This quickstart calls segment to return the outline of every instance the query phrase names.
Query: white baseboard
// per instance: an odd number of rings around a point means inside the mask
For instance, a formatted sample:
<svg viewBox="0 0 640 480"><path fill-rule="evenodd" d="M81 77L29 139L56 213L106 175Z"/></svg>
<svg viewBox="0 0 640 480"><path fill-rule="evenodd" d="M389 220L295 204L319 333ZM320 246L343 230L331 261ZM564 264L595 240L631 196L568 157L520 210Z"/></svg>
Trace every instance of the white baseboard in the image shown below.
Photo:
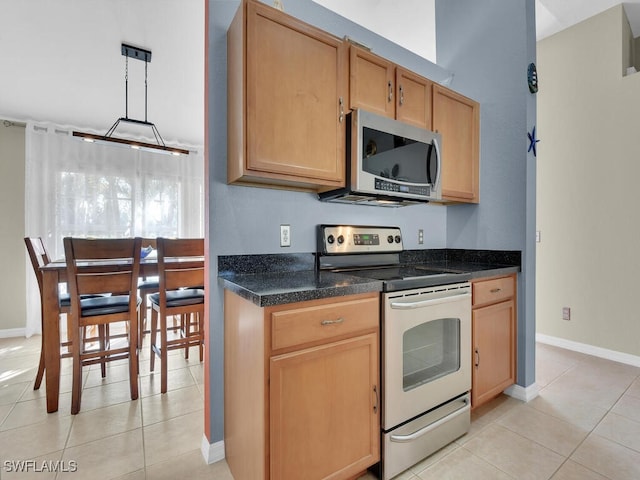
<svg viewBox="0 0 640 480"><path fill-rule="evenodd" d="M504 390L505 394L514 398L521 401L528 402L532 400L537 397L539 393L538 384L534 383L527 387L523 387L519 385L515 384L511 386Z"/></svg>
<svg viewBox="0 0 640 480"><path fill-rule="evenodd" d="M26 329L24 328L14 328L12 329L1 329L0 332L0 338L26 337Z"/></svg>
<svg viewBox="0 0 640 480"><path fill-rule="evenodd" d="M221 441L210 444L205 434L203 434L201 449L202 454L207 464L211 464L219 461L224 459L225 457L224 441Z"/></svg>
<svg viewBox="0 0 640 480"><path fill-rule="evenodd" d="M542 343L582 353L634 366L640 367L640 356L633 355L573 341L538 333L536 336L536 341Z"/></svg>

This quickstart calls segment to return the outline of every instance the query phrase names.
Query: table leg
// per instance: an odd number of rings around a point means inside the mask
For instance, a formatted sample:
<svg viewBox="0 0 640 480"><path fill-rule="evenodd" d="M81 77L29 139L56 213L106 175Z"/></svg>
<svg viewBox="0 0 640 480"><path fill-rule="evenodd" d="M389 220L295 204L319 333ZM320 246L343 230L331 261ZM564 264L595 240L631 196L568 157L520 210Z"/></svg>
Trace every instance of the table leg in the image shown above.
<svg viewBox="0 0 640 480"><path fill-rule="evenodd" d="M60 327L59 317L60 313L58 299L58 272L45 270L43 272L43 300L42 304L44 349L45 355L46 392L47 406L47 412L51 413L58 410L60 372Z"/></svg>

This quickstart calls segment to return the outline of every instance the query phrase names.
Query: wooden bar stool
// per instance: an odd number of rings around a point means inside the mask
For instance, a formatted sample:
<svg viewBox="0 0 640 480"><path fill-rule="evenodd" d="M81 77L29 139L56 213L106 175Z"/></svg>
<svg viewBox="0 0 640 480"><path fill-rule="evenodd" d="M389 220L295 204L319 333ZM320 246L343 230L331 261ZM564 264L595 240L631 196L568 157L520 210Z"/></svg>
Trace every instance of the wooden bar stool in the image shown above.
<svg viewBox="0 0 640 480"><path fill-rule="evenodd" d="M50 262L50 258L47 250L41 237L25 237L24 240L37 281L39 289L41 306L41 324L42 320L43 279L40 268ZM42 341L39 365L34 385L34 391L40 388L45 369L44 354L44 338L42 335ZM58 301L59 303L60 313L68 313L70 310L70 300L68 295L59 295ZM70 351L61 351L61 358L70 357ZM61 345L62 348L70 346L70 342L62 340Z"/></svg>
<svg viewBox="0 0 640 480"><path fill-rule="evenodd" d="M71 346L73 362L73 376L71 413L76 414L80 411L83 366L128 358L129 365L131 400L138 399L138 367L137 344L139 308L141 301L137 294L141 249L141 238L129 239L99 239L91 240L66 237L64 243L69 290L71 299ZM100 342L99 348L90 350L85 349L85 342L81 331L92 325L104 328L115 322L127 322L126 346L111 346L111 336ZM101 266L101 261L117 261L117 267L109 267ZM82 298L82 295L93 294L111 293L111 295L91 298Z"/></svg>
<svg viewBox="0 0 640 480"><path fill-rule="evenodd" d="M186 357L190 346L199 346L200 361L203 361L204 334L203 324L204 320L204 268L201 263L204 255L204 239L173 239L157 238L158 253L159 293L150 295L152 312L151 319L151 351L150 370L154 371L156 354L161 360L161 393L167 393L167 351L175 349L185 349ZM168 333L171 328L167 324L167 316L181 316L178 338L168 339ZM198 267L190 260L200 263Z"/></svg>
<svg viewBox="0 0 640 480"><path fill-rule="evenodd" d="M24 240L33 269L38 283L41 306L41 324L42 320L43 279L41 269L39 268L51 262L50 256L41 237L25 237ZM59 293L58 299L60 314L67 314L67 337L70 333L69 319L70 307L70 295L67 293ZM44 352L44 337L42 336L41 350L38 369L34 385L34 391L40 388L45 369ZM68 339L61 341L61 349L60 358L67 358L71 356L71 352L70 347L71 343ZM100 334L95 338L90 338L85 336L85 341L101 341ZM105 373L103 368L102 374L104 378ZM90 295L87 297L94 297L97 295Z"/></svg>

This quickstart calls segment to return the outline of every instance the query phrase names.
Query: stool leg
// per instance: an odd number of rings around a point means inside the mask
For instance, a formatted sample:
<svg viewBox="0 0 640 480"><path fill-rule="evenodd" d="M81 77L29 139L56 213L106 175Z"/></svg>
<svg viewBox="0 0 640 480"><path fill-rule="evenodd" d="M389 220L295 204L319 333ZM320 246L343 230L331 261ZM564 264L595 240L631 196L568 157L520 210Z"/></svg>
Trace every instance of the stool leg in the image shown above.
<svg viewBox="0 0 640 480"><path fill-rule="evenodd" d="M106 325L102 324L98 326L100 351L105 351L107 348L107 343L108 329ZM101 356L101 374L102 378L106 378L106 367L105 356Z"/></svg>
<svg viewBox="0 0 640 480"><path fill-rule="evenodd" d="M139 315L139 321L138 344L138 349L142 348L142 345L144 336L144 332L146 327L147 311L147 293L143 290L139 293L141 293L141 301L142 299Z"/></svg>
<svg viewBox="0 0 640 480"><path fill-rule="evenodd" d="M204 336L203 319L204 315L199 314L201 313L196 313L198 321L198 335L200 340L199 343L199 354L200 352L199 358L200 362L204 362Z"/></svg>
<svg viewBox="0 0 640 480"><path fill-rule="evenodd" d="M167 389L168 366L167 363L167 323L166 314L163 312L161 312L160 319L160 332L161 344L160 349L161 371L161 393L166 393Z"/></svg>
<svg viewBox="0 0 640 480"><path fill-rule="evenodd" d="M154 349L157 337L156 333L157 327L157 316L158 314L155 308L152 307L151 315L150 338L150 371L154 372L155 364L155 358L156 352Z"/></svg>
<svg viewBox="0 0 640 480"><path fill-rule="evenodd" d="M182 316L184 332L185 344L185 359L189 359L189 351L190 345L189 347L190 330L191 314L187 313Z"/></svg>

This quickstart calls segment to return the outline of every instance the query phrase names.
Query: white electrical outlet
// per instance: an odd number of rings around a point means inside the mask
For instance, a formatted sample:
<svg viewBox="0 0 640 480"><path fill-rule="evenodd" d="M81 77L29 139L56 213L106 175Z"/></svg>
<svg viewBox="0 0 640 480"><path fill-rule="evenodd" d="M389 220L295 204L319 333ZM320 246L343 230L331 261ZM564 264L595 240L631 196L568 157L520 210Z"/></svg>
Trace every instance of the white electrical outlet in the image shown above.
<svg viewBox="0 0 640 480"><path fill-rule="evenodd" d="M284 225L280 225L280 246L283 247L290 247L291 245L291 238L290 233L291 235L290 225L286 225L282 224Z"/></svg>
<svg viewBox="0 0 640 480"><path fill-rule="evenodd" d="M539 230L537 231L536 232L536 242L541 242L541 231Z"/></svg>
<svg viewBox="0 0 640 480"><path fill-rule="evenodd" d="M424 242L424 233L423 229L419 229L418 232L418 244L423 244Z"/></svg>
<svg viewBox="0 0 640 480"><path fill-rule="evenodd" d="M571 311L570 307L563 307L562 310L562 319L565 320L570 321L571 319Z"/></svg>

